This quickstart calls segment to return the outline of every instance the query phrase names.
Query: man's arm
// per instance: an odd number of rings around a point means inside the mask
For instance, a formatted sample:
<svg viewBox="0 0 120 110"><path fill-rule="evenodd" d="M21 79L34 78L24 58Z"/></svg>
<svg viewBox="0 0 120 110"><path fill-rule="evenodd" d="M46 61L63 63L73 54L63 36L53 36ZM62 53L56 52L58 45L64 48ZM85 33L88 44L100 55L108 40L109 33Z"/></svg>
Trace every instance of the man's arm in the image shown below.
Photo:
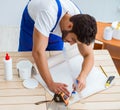
<svg viewBox="0 0 120 110"><path fill-rule="evenodd" d="M87 45L82 43L78 43L78 47L79 51L82 55L84 59L83 61L82 68L82 69L78 77L77 78L77 79L79 82L78 86L80 91L85 87L86 83L86 79L89 73L93 66L94 62L94 56L92 46L92 44L88 46Z"/></svg>
<svg viewBox="0 0 120 110"><path fill-rule="evenodd" d="M53 92L58 93L58 92L62 92L66 93L67 96L69 93L66 88L68 86L62 83L55 83L53 80L49 71L47 60L45 51L48 44L48 37L45 36L41 33L35 28L34 27L33 41L33 45L32 54L34 58L36 64L40 74L41 74L42 77L45 82L50 90Z"/></svg>

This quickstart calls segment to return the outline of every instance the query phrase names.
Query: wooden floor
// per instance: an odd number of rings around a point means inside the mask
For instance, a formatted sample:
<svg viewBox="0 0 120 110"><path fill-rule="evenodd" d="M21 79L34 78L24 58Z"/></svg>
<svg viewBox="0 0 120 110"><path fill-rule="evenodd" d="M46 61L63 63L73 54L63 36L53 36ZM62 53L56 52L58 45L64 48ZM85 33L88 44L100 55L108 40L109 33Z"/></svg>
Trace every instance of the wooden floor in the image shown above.
<svg viewBox="0 0 120 110"><path fill-rule="evenodd" d="M119 74L120 74L120 60L114 59L113 60L114 62ZM94 49L97 50L98 49L102 49L102 44L96 43L94 45Z"/></svg>
<svg viewBox="0 0 120 110"><path fill-rule="evenodd" d="M13 67L13 80L9 81L4 80L4 65L3 60L6 53L7 52L1 52L0 55L0 110L120 110L120 78L116 69L109 53L107 50L94 50L95 62L95 67L102 71L100 68L100 65L102 65L103 69L104 69L108 76L114 75L116 78L114 85L104 91L102 91L80 101L65 108L67 106L61 106L61 104L57 103L47 103L49 104L44 103L39 105L36 105L35 103L40 101L51 100L53 97L46 91L40 83L39 86L34 89L28 89L23 86L23 82L18 76L18 72L16 66L19 61L24 59L28 59L29 60L34 64L34 60L31 52L9 52L10 57L11 56L13 63L12 61ZM52 56L48 61L51 66L58 64L58 62L61 62L61 60L63 57L62 53L61 55L59 54L54 57L54 61ZM71 52L75 54L74 55L78 54L76 53L78 52ZM59 58L59 61L57 62L55 61L58 60ZM78 53L79 55L79 50ZM68 56L71 57L73 56ZM51 58L51 62L50 60Z"/></svg>

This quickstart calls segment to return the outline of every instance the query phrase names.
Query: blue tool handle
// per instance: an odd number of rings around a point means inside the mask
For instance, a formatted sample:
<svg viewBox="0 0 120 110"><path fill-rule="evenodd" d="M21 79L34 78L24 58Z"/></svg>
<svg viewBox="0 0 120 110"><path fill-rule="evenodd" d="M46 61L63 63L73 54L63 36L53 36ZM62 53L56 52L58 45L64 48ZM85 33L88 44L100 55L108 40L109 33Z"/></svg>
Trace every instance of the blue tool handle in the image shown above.
<svg viewBox="0 0 120 110"><path fill-rule="evenodd" d="M75 79L74 84L77 92L78 88L78 82L80 81L76 80Z"/></svg>

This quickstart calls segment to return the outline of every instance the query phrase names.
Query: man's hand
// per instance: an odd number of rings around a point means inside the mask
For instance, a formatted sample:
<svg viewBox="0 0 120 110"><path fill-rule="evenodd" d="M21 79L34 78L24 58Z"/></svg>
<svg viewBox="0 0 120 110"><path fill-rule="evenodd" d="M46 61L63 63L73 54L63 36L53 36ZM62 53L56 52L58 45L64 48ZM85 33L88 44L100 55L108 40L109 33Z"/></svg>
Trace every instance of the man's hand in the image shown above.
<svg viewBox="0 0 120 110"><path fill-rule="evenodd" d="M77 81L78 79L78 85L77 88L78 86L78 91L80 91L84 89L86 85L86 79L92 68L94 63L94 56L92 46L92 44L88 45L87 45L83 43L78 42L78 44L77 42L79 51L80 52L84 59L82 64L82 68L80 72L80 73L76 79ZM74 89L76 89L75 86Z"/></svg>
<svg viewBox="0 0 120 110"><path fill-rule="evenodd" d="M78 77L76 80L76 81L73 85L73 87L74 91L78 91L79 92L83 90L85 88L86 84L86 78L82 77Z"/></svg>
<svg viewBox="0 0 120 110"><path fill-rule="evenodd" d="M70 94L68 90L67 89L68 86L66 84L62 83L57 83L53 82L52 84L47 87L53 92L57 94L61 92L65 93L68 97Z"/></svg>
<svg viewBox="0 0 120 110"><path fill-rule="evenodd" d="M82 77L79 77L77 78L78 82L78 91L81 91L85 88L86 84L86 79Z"/></svg>

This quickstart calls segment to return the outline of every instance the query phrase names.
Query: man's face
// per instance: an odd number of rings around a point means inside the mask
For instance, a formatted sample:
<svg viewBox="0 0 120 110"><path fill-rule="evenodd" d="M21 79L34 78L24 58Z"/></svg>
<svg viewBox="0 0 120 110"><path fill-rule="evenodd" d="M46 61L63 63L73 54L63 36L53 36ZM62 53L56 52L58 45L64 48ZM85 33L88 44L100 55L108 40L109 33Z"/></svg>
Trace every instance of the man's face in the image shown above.
<svg viewBox="0 0 120 110"><path fill-rule="evenodd" d="M71 44L69 45L72 45L76 43L77 43L78 40L77 39L76 33L75 35L73 32L65 30L63 30L62 33L62 38L64 42L67 42Z"/></svg>

